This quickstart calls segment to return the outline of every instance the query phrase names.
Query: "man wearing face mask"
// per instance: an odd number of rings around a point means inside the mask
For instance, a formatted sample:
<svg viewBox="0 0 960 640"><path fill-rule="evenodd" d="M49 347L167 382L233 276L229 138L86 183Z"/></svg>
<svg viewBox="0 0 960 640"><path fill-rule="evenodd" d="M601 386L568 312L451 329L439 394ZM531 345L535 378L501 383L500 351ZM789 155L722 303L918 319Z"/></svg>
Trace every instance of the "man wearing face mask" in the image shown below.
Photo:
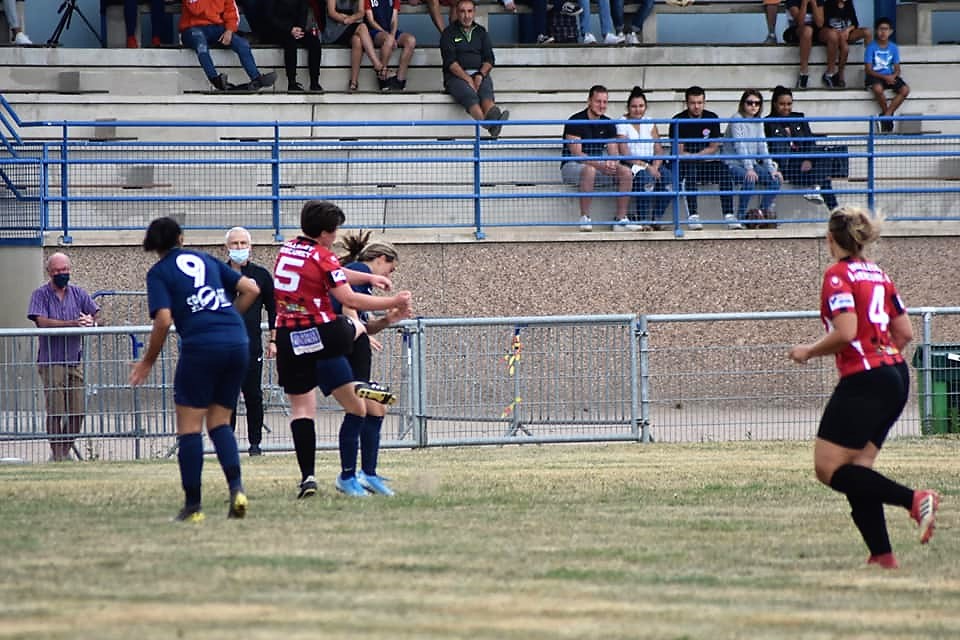
<svg viewBox="0 0 960 640"><path fill-rule="evenodd" d="M262 455L261 446L264 416L262 386L262 374L264 349L261 329L262 313L266 309L269 332L269 339L265 352L268 359L276 356L276 311L272 273L265 268L250 261L251 237L249 231L242 227L233 227L226 233L225 244L229 256L228 265L243 275L255 280L261 292L242 316L250 342L250 357L247 373L241 388L246 408L249 456ZM231 416L231 429L236 427L236 410Z"/></svg>
<svg viewBox="0 0 960 640"><path fill-rule="evenodd" d="M70 460L70 452L74 446L74 435L81 431L84 415L84 386L82 366L82 335L56 335L40 337L37 362L39 375L43 383L46 403L46 429L50 435L51 461ZM69 284L71 268L69 257L59 252L48 256L45 269L51 281L32 292L26 316L40 328L87 327L95 326L100 309L87 292L78 286Z"/></svg>

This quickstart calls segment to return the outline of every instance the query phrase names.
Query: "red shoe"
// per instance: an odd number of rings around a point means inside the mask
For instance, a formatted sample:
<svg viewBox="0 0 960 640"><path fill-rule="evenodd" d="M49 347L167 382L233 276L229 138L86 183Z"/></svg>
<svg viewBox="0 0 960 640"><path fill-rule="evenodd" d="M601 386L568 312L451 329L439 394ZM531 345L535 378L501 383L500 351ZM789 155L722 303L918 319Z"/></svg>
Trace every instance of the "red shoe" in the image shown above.
<svg viewBox="0 0 960 640"><path fill-rule="evenodd" d="M126 40L126 48L130 49L134 49L139 48L138 42L135 36L128 36Z"/></svg>
<svg viewBox="0 0 960 640"><path fill-rule="evenodd" d="M899 565L896 558L892 552L878 555L872 555L867 559L867 564L876 564L885 569L898 569Z"/></svg>
<svg viewBox="0 0 960 640"><path fill-rule="evenodd" d="M921 544L926 544L931 538L934 532L936 512L939 506L940 497L938 493L932 490L920 490L914 492L913 501L910 516L917 522L920 529L920 540Z"/></svg>
<svg viewBox="0 0 960 640"><path fill-rule="evenodd" d="M153 36L151 40L151 46L154 47L160 47L162 44L161 39L157 36Z"/></svg>

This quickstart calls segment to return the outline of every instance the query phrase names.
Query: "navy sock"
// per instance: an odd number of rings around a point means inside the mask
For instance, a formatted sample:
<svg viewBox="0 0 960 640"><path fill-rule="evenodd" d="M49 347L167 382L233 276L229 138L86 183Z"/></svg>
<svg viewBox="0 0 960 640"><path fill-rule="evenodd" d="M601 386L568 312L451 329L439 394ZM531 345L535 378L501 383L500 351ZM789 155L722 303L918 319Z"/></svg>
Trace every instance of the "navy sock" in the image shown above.
<svg viewBox="0 0 960 640"><path fill-rule="evenodd" d="M858 498L847 497L851 507L851 515L854 522L861 534L871 554L875 556L890 553L892 550L886 525L883 505L880 501Z"/></svg>
<svg viewBox="0 0 960 640"><path fill-rule="evenodd" d="M224 424L208 430L208 434L214 446L220 464L223 470L229 488L231 492L242 490L241 468L237 445L234 433L229 424Z"/></svg>
<svg viewBox="0 0 960 640"><path fill-rule="evenodd" d="M372 476L376 475L376 471L378 463L378 456L380 444L380 438L383 416L367 415L360 430L361 467L364 474Z"/></svg>
<svg viewBox="0 0 960 640"><path fill-rule="evenodd" d="M339 433L339 449L341 464L341 478L345 480L355 475L359 444L359 435L364 422L364 417L347 413L344 417Z"/></svg>
<svg viewBox="0 0 960 640"><path fill-rule="evenodd" d="M847 464L838 468L831 477L830 485L833 489L855 499L867 499L911 509L913 500L913 490L891 480L867 467L851 464Z"/></svg>
<svg viewBox="0 0 960 640"><path fill-rule="evenodd" d="M315 475L316 440L314 420L307 418L299 418L291 421L291 429L297 460L301 473L301 481L310 476Z"/></svg>
<svg viewBox="0 0 960 640"><path fill-rule="evenodd" d="M182 485L185 495L185 506L201 506L201 481L203 462L203 441L200 433L177 436L178 446L178 462L180 470Z"/></svg>

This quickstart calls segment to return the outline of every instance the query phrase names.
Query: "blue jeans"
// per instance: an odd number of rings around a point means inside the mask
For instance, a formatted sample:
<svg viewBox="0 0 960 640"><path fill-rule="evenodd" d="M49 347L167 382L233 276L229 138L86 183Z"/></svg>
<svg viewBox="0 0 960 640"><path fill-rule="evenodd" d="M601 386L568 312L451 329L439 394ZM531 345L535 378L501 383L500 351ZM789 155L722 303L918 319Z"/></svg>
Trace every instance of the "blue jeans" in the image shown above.
<svg viewBox="0 0 960 640"><path fill-rule="evenodd" d="M761 163L753 166L758 178L755 183L748 183L745 179L748 170L740 163L733 165L728 165L734 185L740 184L740 192L736 214L739 219L744 219L753 191L759 185L762 189L775 191L771 193L764 193L761 197L760 208L766 211L771 209L781 185L772 175L767 167Z"/></svg>
<svg viewBox="0 0 960 640"><path fill-rule="evenodd" d="M653 192L666 192L672 188L672 172L665 166L660 166L660 179L656 179L645 169L633 176L632 191L637 194L634 198L634 208L635 216L631 219L641 222L657 221L661 219L665 210L669 206L671 199L670 195L652 196Z"/></svg>
<svg viewBox="0 0 960 640"><path fill-rule="evenodd" d="M611 12L611 0L598 0L598 5L601 30L601 34L615 33ZM591 21L590 4L590 0L579 0L580 7L583 11L580 17L580 26L581 38L589 29ZM621 15L622 13L622 0L613 0L621 3Z"/></svg>
<svg viewBox="0 0 960 640"><path fill-rule="evenodd" d="M654 9L655 0L641 0L642 4L639 10L634 14L629 31L636 33L640 33L644 22ZM612 22L617 33L624 31L624 0L610 0L612 17Z"/></svg>
<svg viewBox="0 0 960 640"><path fill-rule="evenodd" d="M181 33L181 39L184 45L194 50L205 73L210 80L217 78L219 74L214 64L209 51L209 43L216 43L225 31L225 27L221 25L207 25L188 28ZM260 73L254 60L248 41L234 33L229 48L237 54L243 68L251 80L258 78Z"/></svg>

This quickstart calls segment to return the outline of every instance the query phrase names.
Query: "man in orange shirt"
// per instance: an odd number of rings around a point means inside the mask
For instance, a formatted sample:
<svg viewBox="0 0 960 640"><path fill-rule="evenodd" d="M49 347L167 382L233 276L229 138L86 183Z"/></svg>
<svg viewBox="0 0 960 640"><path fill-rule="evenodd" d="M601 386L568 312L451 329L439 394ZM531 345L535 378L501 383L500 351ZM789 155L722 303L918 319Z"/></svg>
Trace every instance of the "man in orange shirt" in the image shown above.
<svg viewBox="0 0 960 640"><path fill-rule="evenodd" d="M239 23L239 12L234 0L183 0L181 17L179 27L183 44L196 52L200 63L208 79L217 90L238 89L256 91L273 85L276 79L276 73L261 74L254 60L248 41L236 34ZM213 43L228 47L237 54L244 69L250 79L249 84L236 86L228 84L226 74L221 74L217 71L208 48Z"/></svg>

